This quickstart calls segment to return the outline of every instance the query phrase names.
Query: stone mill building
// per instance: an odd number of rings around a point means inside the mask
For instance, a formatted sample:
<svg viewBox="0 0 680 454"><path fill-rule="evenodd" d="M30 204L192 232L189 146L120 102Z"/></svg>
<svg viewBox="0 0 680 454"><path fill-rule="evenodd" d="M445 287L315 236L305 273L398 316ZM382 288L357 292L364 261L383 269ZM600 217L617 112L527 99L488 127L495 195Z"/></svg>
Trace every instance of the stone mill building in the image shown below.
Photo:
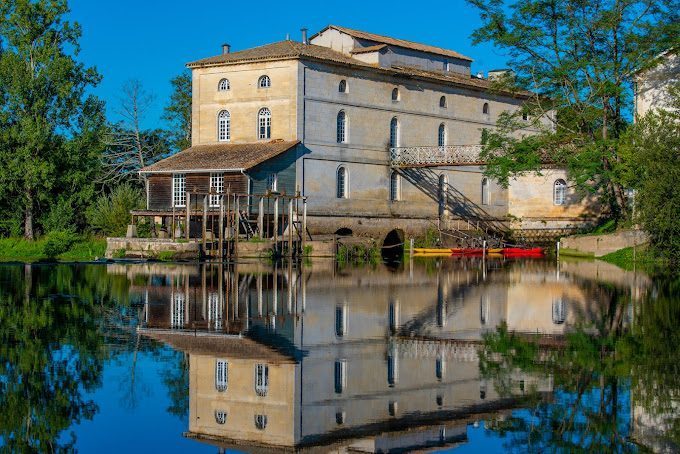
<svg viewBox="0 0 680 454"><path fill-rule="evenodd" d="M493 128L501 112L518 110L532 94L494 91L493 79L502 73L492 71L485 77L471 73L472 59L451 50L331 25L308 38L303 30L302 41L286 40L235 52L224 44L221 54L189 63L193 79L192 147L141 170L147 176L148 212L163 217L186 206L185 191L193 190L215 193L228 191L252 195L266 193L298 194L307 199L307 228L312 235L337 232L383 237L392 229L412 236L434 226L460 230L490 224L530 232L552 232L570 230L596 217L590 201L576 196L563 170L547 166L542 175L517 178L507 189L484 177L479 155L482 130ZM528 119L524 134L536 133L536 123ZM537 119L542 125L550 126L551 118ZM211 206L217 204L217 197L211 197Z"/></svg>

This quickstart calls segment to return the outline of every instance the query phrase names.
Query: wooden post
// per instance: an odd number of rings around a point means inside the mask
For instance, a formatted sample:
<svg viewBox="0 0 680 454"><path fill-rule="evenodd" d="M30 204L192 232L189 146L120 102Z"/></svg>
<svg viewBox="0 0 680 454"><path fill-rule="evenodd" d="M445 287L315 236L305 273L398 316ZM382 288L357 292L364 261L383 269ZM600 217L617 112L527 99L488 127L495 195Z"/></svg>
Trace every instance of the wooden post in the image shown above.
<svg viewBox="0 0 680 454"><path fill-rule="evenodd" d="M274 247L277 248L278 244L278 215L279 209L278 204L279 200L278 197L275 197L274 202L274 220L273 224L274 228Z"/></svg>
<svg viewBox="0 0 680 454"><path fill-rule="evenodd" d="M293 201L292 197L289 201L288 214L288 254L293 258Z"/></svg>
<svg viewBox="0 0 680 454"><path fill-rule="evenodd" d="M260 238L263 239L265 238L264 229L263 230L264 222L264 197L260 196L258 208L258 233Z"/></svg>
<svg viewBox="0 0 680 454"><path fill-rule="evenodd" d="M208 196L204 194L203 201L203 208L202 231L202 243L203 253L206 254L206 247L207 225L208 202Z"/></svg>
<svg viewBox="0 0 680 454"><path fill-rule="evenodd" d="M220 205L219 207L220 211L218 225L219 233L218 237L219 245L219 255L220 261L224 261L224 207L224 196L220 196Z"/></svg>
<svg viewBox="0 0 680 454"><path fill-rule="evenodd" d="M235 238L234 242L235 254L236 258L238 258L238 245L239 241L240 221L240 214L239 197L236 193L234 196L235 199L234 204L234 213L235 217L234 228Z"/></svg>
<svg viewBox="0 0 680 454"><path fill-rule="evenodd" d="M186 191L186 202L185 200L186 207L186 218L185 227L186 231L185 234L186 240L190 240L190 192Z"/></svg>
<svg viewBox="0 0 680 454"><path fill-rule="evenodd" d="M303 201L303 209L302 230L302 251L304 255L304 253L306 245L307 229L307 199L306 197L302 199Z"/></svg>
<svg viewBox="0 0 680 454"><path fill-rule="evenodd" d="M173 199L172 204L172 213L171 232L171 237L173 241L176 239L175 234L175 204Z"/></svg>
<svg viewBox="0 0 680 454"><path fill-rule="evenodd" d="M231 195L230 188L228 188L226 198L226 214L225 212L226 220L226 230L229 234L226 239L227 243L226 248L227 246L227 255L230 257L232 253L231 246L231 221L230 217L231 209Z"/></svg>

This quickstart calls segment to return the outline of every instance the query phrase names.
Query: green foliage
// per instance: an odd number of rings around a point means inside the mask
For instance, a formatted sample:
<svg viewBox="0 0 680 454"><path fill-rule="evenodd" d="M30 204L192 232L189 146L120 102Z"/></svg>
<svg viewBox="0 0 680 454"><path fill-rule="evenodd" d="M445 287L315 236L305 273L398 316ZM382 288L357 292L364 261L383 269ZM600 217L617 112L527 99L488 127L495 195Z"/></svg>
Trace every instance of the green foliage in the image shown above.
<svg viewBox="0 0 680 454"><path fill-rule="evenodd" d="M53 259L62 254L68 251L77 239L76 235L67 231L56 231L49 234L43 245L43 252L46 257Z"/></svg>
<svg viewBox="0 0 680 454"><path fill-rule="evenodd" d="M126 252L125 248L121 248L116 250L112 253L113 258L121 259L126 257Z"/></svg>
<svg viewBox="0 0 680 454"><path fill-rule="evenodd" d="M0 3L0 41L3 47L0 56L0 158L0 217L12 217L10 228L5 227L5 233L15 233L16 218L20 218L26 238L33 238L44 207L48 207L60 197L68 198L75 214L91 196L92 182L91 173L98 168L99 136L102 124L101 104L93 98L86 98L86 92L98 83L100 78L94 69L85 67L76 60L79 50L78 40L81 34L79 25L63 20L68 11L66 1L50 1L11 0ZM54 226L56 216L48 216L48 222Z"/></svg>
<svg viewBox="0 0 680 454"><path fill-rule="evenodd" d="M181 151L191 146L191 123L192 101L192 85L191 74L187 71L171 79L171 83L173 90L168 104L165 108L163 117L170 125L170 137L175 151Z"/></svg>
<svg viewBox="0 0 680 454"><path fill-rule="evenodd" d="M172 251L160 251L158 254L158 260L163 261L170 261L174 260L175 253Z"/></svg>
<svg viewBox="0 0 680 454"><path fill-rule="evenodd" d="M500 115L495 129L484 134L482 157L489 162L485 173L505 186L512 177L540 171L544 163L548 162L568 170L569 177L581 194L597 194L615 216L625 212L627 207L621 181L619 137L625 129L633 107L632 76L635 70L653 65L656 54L678 45L680 30L679 10L674 0L633 0L624 2L615 0L529 0L518 2L507 0L467 0L480 11L482 26L473 33L475 43L488 42L503 50L510 59L509 64L518 77L493 84L494 89L512 94L521 89L533 91L537 95L528 97L520 110ZM537 135L526 135L527 126L539 131ZM529 114L529 123L521 119L522 113Z"/></svg>
<svg viewBox="0 0 680 454"><path fill-rule="evenodd" d="M88 221L93 231L108 236L124 236L126 233L127 226L131 221L130 210L140 208L144 206L144 199L142 191L129 183L123 183L114 188L110 194L100 196L92 206L88 209L87 216Z"/></svg>
<svg viewBox="0 0 680 454"><path fill-rule="evenodd" d="M439 231L434 228L429 228L423 236L419 236L414 239L414 247L419 248L425 248L436 247L440 245L440 238Z"/></svg>
<svg viewBox="0 0 680 454"><path fill-rule="evenodd" d="M680 83L670 90L671 109L662 111L653 111L640 118L624 137L623 155L625 166L623 178L626 183L637 191L635 198L636 219L650 236L651 243L657 254L668 259L676 266L680 265L680 191L677 186L680 181Z"/></svg>
<svg viewBox="0 0 680 454"><path fill-rule="evenodd" d="M600 257L600 259L618 266L619 267L626 270L640 269L652 274L656 274L665 261L658 256L648 247L643 245L635 248L631 247L622 249Z"/></svg>

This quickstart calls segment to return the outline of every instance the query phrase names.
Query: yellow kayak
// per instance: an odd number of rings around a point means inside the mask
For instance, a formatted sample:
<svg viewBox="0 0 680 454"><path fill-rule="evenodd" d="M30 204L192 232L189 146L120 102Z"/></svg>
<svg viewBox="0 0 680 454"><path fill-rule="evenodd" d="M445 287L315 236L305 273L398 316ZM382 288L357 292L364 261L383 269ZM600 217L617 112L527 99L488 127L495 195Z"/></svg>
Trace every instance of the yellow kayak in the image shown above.
<svg viewBox="0 0 680 454"><path fill-rule="evenodd" d="M419 254L451 254L452 250L449 248L414 248L414 253Z"/></svg>

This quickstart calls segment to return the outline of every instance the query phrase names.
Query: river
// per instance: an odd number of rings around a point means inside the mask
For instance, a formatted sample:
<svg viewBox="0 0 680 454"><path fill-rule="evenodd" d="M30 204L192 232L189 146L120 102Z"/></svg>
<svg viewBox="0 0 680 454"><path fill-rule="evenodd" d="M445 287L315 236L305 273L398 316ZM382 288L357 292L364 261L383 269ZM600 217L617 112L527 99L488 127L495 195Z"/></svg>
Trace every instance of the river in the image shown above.
<svg viewBox="0 0 680 454"><path fill-rule="evenodd" d="M299 266L258 262L232 264L144 263L0 265L0 446L9 452L74 450L82 452L282 452L294 450L321 452L504 452L593 451L602 452L677 451L680 440L680 330L680 282L658 280L599 261L509 260L472 258L434 258L401 263L339 266L332 261L316 261Z"/></svg>

